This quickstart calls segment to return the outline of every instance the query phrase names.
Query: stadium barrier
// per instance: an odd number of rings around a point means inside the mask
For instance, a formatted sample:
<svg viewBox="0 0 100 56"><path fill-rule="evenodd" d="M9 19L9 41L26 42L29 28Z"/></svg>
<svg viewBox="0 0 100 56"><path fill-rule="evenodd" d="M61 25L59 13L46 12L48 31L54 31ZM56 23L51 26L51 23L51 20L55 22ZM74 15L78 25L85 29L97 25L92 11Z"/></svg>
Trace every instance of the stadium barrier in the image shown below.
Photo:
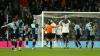
<svg viewBox="0 0 100 56"><path fill-rule="evenodd" d="M8 47L7 46L7 41L0 41L0 48L10 48L12 47L11 42L12 41L8 41ZM72 47L76 47L73 41L69 41L69 42L68 46L74 48ZM95 41L94 43L94 47L100 47L100 41ZM41 41L37 41L36 47L41 47L42 44ZM86 46L86 42L85 41L81 41L82 47L85 47ZM26 42L24 40L22 43L22 48L26 47ZM30 49L32 46L32 41L31 42L30 40L28 45ZM60 42L59 40L57 46L60 47ZM90 41L88 46L90 47L91 46L91 42ZM64 47L64 43L62 43L62 47ZM55 47L54 42L53 43L53 47ZM46 44L46 42L43 43ZM48 45L49 47L49 42ZM18 41L17 40L17 42L18 42ZM18 44L17 45L18 47Z"/></svg>
<svg viewBox="0 0 100 56"><path fill-rule="evenodd" d="M74 42L73 41L69 41L69 42L68 46L73 48L76 47ZM100 41L95 41L94 43L94 47L100 47ZM41 47L42 46L42 42L41 41L37 41L36 47ZM82 45L82 47L85 47L86 46L86 42L84 41L80 41ZM32 45L32 41L29 41L28 47L29 46L31 49ZM57 46L60 47L60 42L59 40ZM89 42L88 46L90 47L91 46L91 42ZM24 48L26 46L26 42L24 42ZM51 46L55 47L54 42L53 40L53 45ZM64 43L62 43L62 47L64 47ZM50 46L49 43L50 43L49 41L48 46ZM43 43L46 44L46 42Z"/></svg>
<svg viewBox="0 0 100 56"><path fill-rule="evenodd" d="M0 48L10 48L12 47L11 41L8 41L8 47L7 46L7 41L0 41ZM24 48L24 40L22 43L22 48ZM18 43L17 46L19 45L19 41L16 42Z"/></svg>

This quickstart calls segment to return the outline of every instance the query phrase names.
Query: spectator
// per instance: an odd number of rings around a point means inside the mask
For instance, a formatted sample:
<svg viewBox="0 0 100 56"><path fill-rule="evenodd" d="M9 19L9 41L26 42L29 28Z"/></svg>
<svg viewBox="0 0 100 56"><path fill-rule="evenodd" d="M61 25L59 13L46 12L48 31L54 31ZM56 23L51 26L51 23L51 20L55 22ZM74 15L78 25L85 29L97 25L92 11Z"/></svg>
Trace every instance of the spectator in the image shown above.
<svg viewBox="0 0 100 56"><path fill-rule="evenodd" d="M27 6L28 4L28 0L20 0L20 6Z"/></svg>

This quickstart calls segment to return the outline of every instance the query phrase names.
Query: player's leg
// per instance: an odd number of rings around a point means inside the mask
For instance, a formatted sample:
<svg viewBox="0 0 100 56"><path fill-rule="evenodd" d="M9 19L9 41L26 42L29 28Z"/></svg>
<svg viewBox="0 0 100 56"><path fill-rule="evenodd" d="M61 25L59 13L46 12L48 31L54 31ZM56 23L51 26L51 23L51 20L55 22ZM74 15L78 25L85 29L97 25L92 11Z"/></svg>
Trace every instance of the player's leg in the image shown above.
<svg viewBox="0 0 100 56"><path fill-rule="evenodd" d="M17 45L17 38L15 33L13 33L13 39L14 51L16 51Z"/></svg>
<svg viewBox="0 0 100 56"><path fill-rule="evenodd" d="M94 45L94 36L91 36L91 42L92 40L91 45L91 51L93 49Z"/></svg>
<svg viewBox="0 0 100 56"><path fill-rule="evenodd" d="M15 50L15 41L16 40L12 39L12 50Z"/></svg>
<svg viewBox="0 0 100 56"><path fill-rule="evenodd" d="M86 44L86 49L88 47L88 43L90 39L90 31L88 30L86 30L87 37Z"/></svg>
<svg viewBox="0 0 100 56"><path fill-rule="evenodd" d="M87 36L86 44L86 48L88 48L88 44L90 40L90 36Z"/></svg>
<svg viewBox="0 0 100 56"><path fill-rule="evenodd" d="M23 36L22 35L24 34L19 34L19 51L21 51L22 44L22 40Z"/></svg>
<svg viewBox="0 0 100 56"><path fill-rule="evenodd" d="M13 51L15 47L15 43L13 34L12 33L10 34L12 46L12 49Z"/></svg>
<svg viewBox="0 0 100 56"><path fill-rule="evenodd" d="M76 47L78 47L78 44L76 39L74 40Z"/></svg>
<svg viewBox="0 0 100 56"><path fill-rule="evenodd" d="M81 49L82 47L80 41L79 40L77 41Z"/></svg>
<svg viewBox="0 0 100 56"><path fill-rule="evenodd" d="M34 37L33 40L33 45L32 49L35 49L35 47L38 36L36 33L33 37Z"/></svg>
<svg viewBox="0 0 100 56"><path fill-rule="evenodd" d="M76 34L75 37L74 42L76 46L77 47L78 47L78 43L77 42L78 38Z"/></svg>
<svg viewBox="0 0 100 56"><path fill-rule="evenodd" d="M50 43L50 49L52 49L52 42L53 34L51 33L47 33L47 38L49 39Z"/></svg>
<svg viewBox="0 0 100 56"><path fill-rule="evenodd" d="M56 34L54 32L53 34L54 46L57 47L57 41Z"/></svg>
<svg viewBox="0 0 100 56"><path fill-rule="evenodd" d="M28 37L25 38L26 42L26 48L28 48Z"/></svg>
<svg viewBox="0 0 100 56"><path fill-rule="evenodd" d="M60 34L60 46L62 49L62 36Z"/></svg>
<svg viewBox="0 0 100 56"><path fill-rule="evenodd" d="M68 49L68 41L69 43L68 38L68 33L66 33L66 46Z"/></svg>
<svg viewBox="0 0 100 56"><path fill-rule="evenodd" d="M17 40L16 36L14 40L15 42L15 50L13 51L16 51L17 47Z"/></svg>
<svg viewBox="0 0 100 56"><path fill-rule="evenodd" d="M67 44L67 40L66 33L63 33L62 36L64 43L64 50L66 48Z"/></svg>
<svg viewBox="0 0 100 56"><path fill-rule="evenodd" d="M34 38L33 40L33 45L32 49L35 49L36 40Z"/></svg>
<svg viewBox="0 0 100 56"><path fill-rule="evenodd" d="M52 49L52 39L50 37L50 49Z"/></svg>
<svg viewBox="0 0 100 56"><path fill-rule="evenodd" d="M48 47L49 39L50 38L45 38L46 44L45 43L44 47Z"/></svg>
<svg viewBox="0 0 100 56"><path fill-rule="evenodd" d="M60 39L60 35L57 35L56 33L56 40L57 44ZM61 44L60 42L60 46L61 48Z"/></svg>
<svg viewBox="0 0 100 56"><path fill-rule="evenodd" d="M24 35L26 43L26 48L28 48L28 34Z"/></svg>
<svg viewBox="0 0 100 56"><path fill-rule="evenodd" d="M15 34L15 39L14 37L15 45L15 52L17 48L17 44L18 34Z"/></svg>
<svg viewBox="0 0 100 56"><path fill-rule="evenodd" d="M81 36L82 35L78 35L77 38L78 38L77 41L78 45L79 43L80 49L82 47L80 41L79 40Z"/></svg>
<svg viewBox="0 0 100 56"><path fill-rule="evenodd" d="M50 49L52 49L52 44L53 34L51 33L49 34L50 38L49 36L50 40Z"/></svg>
<svg viewBox="0 0 100 56"><path fill-rule="evenodd" d="M46 47L48 46L49 39L47 38L47 34L44 35L44 39L46 42L47 43L43 46Z"/></svg>
<svg viewBox="0 0 100 56"><path fill-rule="evenodd" d="M48 44L49 40L50 39L46 38L46 45L48 48Z"/></svg>
<svg viewBox="0 0 100 56"><path fill-rule="evenodd" d="M62 49L62 36L60 35L56 35L57 40L57 44L59 40L60 42L60 46Z"/></svg>
<svg viewBox="0 0 100 56"><path fill-rule="evenodd" d="M12 46L12 50L14 50L14 44L13 35L11 29L9 29L9 31L11 42Z"/></svg>
<svg viewBox="0 0 100 56"><path fill-rule="evenodd" d="M65 47L65 35L66 34L62 33L62 36L64 44L64 49Z"/></svg>

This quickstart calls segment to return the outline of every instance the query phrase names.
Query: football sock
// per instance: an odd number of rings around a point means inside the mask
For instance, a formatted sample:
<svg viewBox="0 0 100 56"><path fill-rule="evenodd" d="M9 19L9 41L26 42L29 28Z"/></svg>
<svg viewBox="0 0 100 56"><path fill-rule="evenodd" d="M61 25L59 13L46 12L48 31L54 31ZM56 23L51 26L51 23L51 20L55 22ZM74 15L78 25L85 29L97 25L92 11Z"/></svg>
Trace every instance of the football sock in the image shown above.
<svg viewBox="0 0 100 56"><path fill-rule="evenodd" d="M19 47L23 46L22 45L22 41L19 42Z"/></svg>
<svg viewBox="0 0 100 56"><path fill-rule="evenodd" d="M26 45L28 45L28 41L26 41Z"/></svg>
<svg viewBox="0 0 100 56"><path fill-rule="evenodd" d="M86 49L88 45L88 42L86 42Z"/></svg>
<svg viewBox="0 0 100 56"><path fill-rule="evenodd" d="M15 41L12 41L12 46L16 45L15 44Z"/></svg>
<svg viewBox="0 0 100 56"><path fill-rule="evenodd" d="M91 48L93 48L94 44L94 42L91 43Z"/></svg>
<svg viewBox="0 0 100 56"><path fill-rule="evenodd" d="M48 42L50 41L46 41L46 45L48 45Z"/></svg>
<svg viewBox="0 0 100 56"><path fill-rule="evenodd" d="M77 42L76 41L75 44L77 48L78 46Z"/></svg>
<svg viewBox="0 0 100 56"><path fill-rule="evenodd" d="M78 40L78 44L81 46L80 40L79 42Z"/></svg>
<svg viewBox="0 0 100 56"><path fill-rule="evenodd" d="M36 42L33 42L33 47L35 47Z"/></svg>
<svg viewBox="0 0 100 56"><path fill-rule="evenodd" d="M50 48L52 48L52 41L50 41Z"/></svg>
<svg viewBox="0 0 100 56"><path fill-rule="evenodd" d="M17 46L17 42L15 42L15 49Z"/></svg>

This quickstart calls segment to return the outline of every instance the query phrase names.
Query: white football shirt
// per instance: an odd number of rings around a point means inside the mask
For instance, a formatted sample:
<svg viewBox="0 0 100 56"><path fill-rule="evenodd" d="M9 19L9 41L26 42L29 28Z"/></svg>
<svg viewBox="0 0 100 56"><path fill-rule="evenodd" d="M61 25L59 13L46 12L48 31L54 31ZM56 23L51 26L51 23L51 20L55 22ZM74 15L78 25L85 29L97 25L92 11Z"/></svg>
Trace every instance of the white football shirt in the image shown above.
<svg viewBox="0 0 100 56"><path fill-rule="evenodd" d="M66 22L66 24L62 22L62 33L69 33L69 26L70 22L69 19L67 24Z"/></svg>
<svg viewBox="0 0 100 56"><path fill-rule="evenodd" d="M56 34L58 35L62 35L62 26L59 25L56 29Z"/></svg>
<svg viewBox="0 0 100 56"><path fill-rule="evenodd" d="M52 33L56 33L56 28L53 28L52 31ZM56 27L56 24L54 23L50 24L55 27Z"/></svg>

